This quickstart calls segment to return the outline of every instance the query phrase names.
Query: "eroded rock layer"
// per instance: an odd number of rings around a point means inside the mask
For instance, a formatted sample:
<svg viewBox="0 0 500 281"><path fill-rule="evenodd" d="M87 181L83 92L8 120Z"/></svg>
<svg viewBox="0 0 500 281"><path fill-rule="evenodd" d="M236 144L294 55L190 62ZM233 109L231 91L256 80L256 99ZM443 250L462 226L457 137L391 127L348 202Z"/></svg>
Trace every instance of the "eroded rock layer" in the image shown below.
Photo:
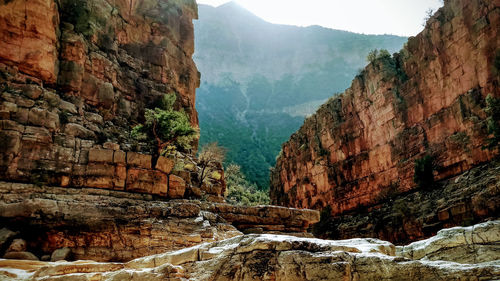
<svg viewBox="0 0 500 281"><path fill-rule="evenodd" d="M172 198L199 197L203 193L219 202L225 188L222 171L219 171L219 179L204 186L193 182L197 180L197 168L188 151L186 157L175 155L169 159L158 157L148 145L139 142L130 135L133 126L143 123L145 109L158 107L164 94L174 93L177 98L174 107L187 113L192 125L198 127L197 113L195 109L195 90L199 84L199 74L192 59L194 48L194 34L192 20L198 16L195 0L181 1L160 0L148 1L118 0L114 1L98 0L84 1L26 0L0 1L0 107L0 179L8 181L39 182L60 186L91 187L155 194ZM197 151L195 142L192 151Z"/></svg>
<svg viewBox="0 0 500 281"><path fill-rule="evenodd" d="M412 245L401 254L393 244L376 239L354 239L337 241L301 238L276 235L249 235L236 237L222 241L204 244L178 251L165 253L138 259L125 263L98 263L85 261L50 263L27 261L14 262L0 259L0 276L17 280L142 280L314 280L423 280L495 280L500 274L500 256L498 250L500 227L499 221L495 221L472 228L455 229L442 232L435 239L421 242L420 246ZM426 254L448 251L446 243L436 243L436 241L453 242L452 247L467 246L471 250L458 256L448 255L442 260L426 260ZM460 264L453 261L458 258L462 260L463 256L472 257L486 249L491 252L484 259ZM409 249L418 250L425 254L417 256L408 256Z"/></svg>
<svg viewBox="0 0 500 281"><path fill-rule="evenodd" d="M86 259L98 261L128 261L134 258L185 248L205 242L216 241L243 234L237 229L244 230L259 228L261 232L276 233L296 233L304 236L309 225L315 223L320 219L318 211L292 209L269 206L238 208L226 204L204 203L194 200L176 200L166 201L160 196L87 188L81 189L54 187L39 187L34 185L0 182L0 226L10 229L10 232L0 231L0 243L3 232L9 234L0 245L0 251L4 251L15 238L21 238L27 241L27 251L39 257L49 255L58 249L69 248L72 254L72 259Z"/></svg>
<svg viewBox="0 0 500 281"><path fill-rule="evenodd" d="M500 37L498 31L500 24L500 10L498 1L467 0L450 0L428 21L425 29L418 36L410 38L404 49L393 56L382 56L372 61L353 81L352 86L339 96L334 97L325 104L283 145L281 154L271 176L271 197L273 203L285 206L320 209L330 206L332 215L340 217L347 212L375 205L396 194L419 191L414 181L415 161L428 155L433 161L433 177L438 181L458 175L495 157L497 150L484 149L488 135L485 108L487 95L500 98L499 78L500 68ZM481 208L482 218L494 215L494 209ZM469 212L472 221L458 220L455 224L470 223L477 219ZM374 227L371 221L359 225L359 229ZM336 237L352 237L353 233L343 233ZM455 200L465 199L467 195L459 195ZM419 233L414 239L425 236ZM445 201L441 208L448 208ZM498 189L493 194L498 195Z"/></svg>

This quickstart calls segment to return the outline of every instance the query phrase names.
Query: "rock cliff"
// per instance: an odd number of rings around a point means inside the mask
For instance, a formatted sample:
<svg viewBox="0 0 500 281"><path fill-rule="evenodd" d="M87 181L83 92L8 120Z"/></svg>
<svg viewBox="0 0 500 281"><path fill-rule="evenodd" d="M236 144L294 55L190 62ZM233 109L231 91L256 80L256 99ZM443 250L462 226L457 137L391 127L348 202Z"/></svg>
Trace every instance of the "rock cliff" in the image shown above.
<svg viewBox="0 0 500 281"><path fill-rule="evenodd" d="M430 192L431 186L417 186L414 181L415 163L427 158L432 164L432 176L435 181L447 180L489 161L497 155L497 151L484 149L488 135L485 108L485 98L489 94L496 98L500 97L499 76L500 70L500 37L498 32L500 24L499 1L480 1L450 0L429 19L424 30L418 35L409 39L403 50L393 55L383 55L376 58L353 80L352 86L339 96L334 96L317 111L284 145L271 176L271 197L274 204L304 208L322 209L329 205L329 211L335 218L358 213L363 209L378 209L377 205L399 195ZM470 194L457 192L455 199L445 202L440 199L426 201L417 195L415 205L422 205L426 202L437 203L439 209L415 218L403 213L406 219L413 220L411 233L406 233L402 222L396 222L395 233L383 229L391 219L391 211L380 212L378 221L349 221L357 231L352 232L336 225L334 237L350 237L366 230L372 235L394 241L406 241L420 238L434 234L444 221L447 226L467 223L498 215L496 207L467 208ZM498 188L491 188L491 197L498 201ZM426 234L421 230L425 224L435 224ZM454 214L448 214L451 207L458 209ZM493 176L498 173L493 166ZM439 220L436 213L443 213Z"/></svg>
<svg viewBox="0 0 500 281"><path fill-rule="evenodd" d="M334 241L300 238L276 235L248 235L231 238L224 241L209 243L177 251L141 258L125 263L99 263L87 261L50 263L33 261L16 261L0 260L0 278L7 278L11 280L146 280L306 280L424 280L495 280L500 274L498 247L500 226L498 220L469 228L456 228L440 232L435 238L402 248L397 248L391 243L375 239L355 239ZM450 253L450 249L467 248L467 251L459 251L454 255Z"/></svg>
<svg viewBox="0 0 500 281"><path fill-rule="evenodd" d="M225 189L223 174L219 166L219 177L204 185L196 184L198 168L189 151L166 158L154 156L149 146L132 138L130 132L133 127L144 122L145 109L157 107L163 96L172 93L176 95L175 109L186 113L193 127L198 128L198 119L195 107L195 91L199 84L199 74L192 58L194 50L194 33L192 20L197 18L197 6L194 0L187 1L81 0L74 1L36 0L0 1L0 143L0 180L50 184L58 186L91 187L155 194L175 198L207 196L219 202ZM191 153L196 150L196 139Z"/></svg>

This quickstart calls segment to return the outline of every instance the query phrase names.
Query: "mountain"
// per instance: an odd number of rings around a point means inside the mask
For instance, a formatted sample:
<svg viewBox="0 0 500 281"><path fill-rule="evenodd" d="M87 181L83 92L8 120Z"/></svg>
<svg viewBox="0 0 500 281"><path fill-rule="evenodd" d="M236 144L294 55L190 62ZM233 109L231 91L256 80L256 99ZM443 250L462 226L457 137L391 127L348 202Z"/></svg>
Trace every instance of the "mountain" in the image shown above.
<svg viewBox="0 0 500 281"><path fill-rule="evenodd" d="M249 180L256 183L261 188L267 188L269 184L269 168L274 165L281 145L288 137L302 125L305 116L310 114L330 96L347 88L352 78L366 63L366 57L369 50L385 48L392 52L401 48L407 38L389 35L365 35L330 29L318 26L304 27L270 24L233 2L215 8L199 4L199 20L195 22L195 50L194 59L201 73L201 85L198 90L196 107L199 113L201 133L200 145L216 141L228 149L227 161L239 164Z"/></svg>

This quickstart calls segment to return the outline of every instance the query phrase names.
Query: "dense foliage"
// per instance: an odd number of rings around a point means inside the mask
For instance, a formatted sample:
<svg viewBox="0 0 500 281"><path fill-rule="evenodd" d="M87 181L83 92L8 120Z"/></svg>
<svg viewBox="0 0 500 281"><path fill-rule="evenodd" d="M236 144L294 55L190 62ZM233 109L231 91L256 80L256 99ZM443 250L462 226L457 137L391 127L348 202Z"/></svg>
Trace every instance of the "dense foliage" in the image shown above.
<svg viewBox="0 0 500 281"><path fill-rule="evenodd" d="M253 185L247 181L244 175L241 171L240 166L233 164L229 164L225 171L225 175L227 187L226 192L226 201L231 204L248 206L263 205L269 204L270 202L269 194L267 192L258 190L254 183Z"/></svg>
<svg viewBox="0 0 500 281"><path fill-rule="evenodd" d="M191 149L191 144L197 135L197 130L192 127L188 117L184 111L176 111L174 108L174 104L176 100L176 94L166 94L159 103L159 106L154 109L146 109L145 116L145 123L135 126L131 133L132 137L139 141L142 141L156 147L158 155L162 155L169 146L173 146L176 150L185 151Z"/></svg>

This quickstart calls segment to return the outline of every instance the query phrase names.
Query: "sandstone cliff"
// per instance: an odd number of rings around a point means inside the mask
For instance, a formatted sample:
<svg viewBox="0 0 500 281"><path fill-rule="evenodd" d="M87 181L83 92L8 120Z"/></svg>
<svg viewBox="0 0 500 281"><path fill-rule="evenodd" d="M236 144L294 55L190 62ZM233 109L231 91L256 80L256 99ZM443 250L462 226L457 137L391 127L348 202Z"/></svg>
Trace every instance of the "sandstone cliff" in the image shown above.
<svg viewBox="0 0 500 281"><path fill-rule="evenodd" d="M413 181L415 161L429 155L434 161L434 179L438 181L456 176L495 157L497 151L483 149L488 133L486 128L485 97L489 94L500 98L499 76L500 40L498 29L500 22L500 1L462 0L450 0L428 21L424 30L418 35L409 39L404 49L393 56L382 56L371 63L352 81L352 86L341 95L333 97L312 116L306 120L303 126L282 147L282 152L271 175L271 197L273 203L285 206L321 209L329 205L332 216L341 217L350 211L354 214L363 208L372 207L397 195L421 191ZM454 218L447 217L437 218L436 212L447 211L458 202L470 205L470 197L457 191L453 202L438 202L439 209L426 214L427 218L413 218L414 233L406 235L401 222L394 230L395 234L384 232L383 228L388 222L390 213L381 213L378 222L368 221L359 222L355 229L366 230L376 236L397 241L411 240L432 234L440 227L476 221L495 214L497 207L466 208ZM339 227L334 237L351 237L357 234ZM427 223L436 225L427 233L422 233L422 226ZM498 198L498 187L492 191L492 198ZM417 206L425 201L415 201ZM373 226L379 222L379 230Z"/></svg>
<svg viewBox="0 0 500 281"><path fill-rule="evenodd" d="M314 281L327 280L423 280L495 280L500 274L498 248L500 225L499 221L495 221L466 228L455 228L442 231L434 238L402 248L397 248L391 243L375 239L356 239L336 241L330 241L274 235L249 235L236 237L219 242L209 243L181 250L137 259L127 263L99 263L88 261L50 263L34 261L16 261L0 260L0 278L12 280L108 280L258 280Z"/></svg>
<svg viewBox="0 0 500 281"><path fill-rule="evenodd" d="M131 127L144 122L144 109L156 107L163 95L174 92L177 98L174 107L186 112L193 127L198 128L198 120L195 108L195 91L199 84L199 74L193 61L194 41L193 19L197 18L197 6L194 0L184 1L157 0L149 1L121 0L114 1L98 0L87 1L51 0L15 0L0 2L0 145L0 180L51 184L59 186L103 188L155 194L175 198L206 195L220 202L225 188L223 174L199 188L196 161L189 153L173 155L170 159L150 155L151 148L133 139L130 134ZM196 151L196 142L192 152Z"/></svg>

